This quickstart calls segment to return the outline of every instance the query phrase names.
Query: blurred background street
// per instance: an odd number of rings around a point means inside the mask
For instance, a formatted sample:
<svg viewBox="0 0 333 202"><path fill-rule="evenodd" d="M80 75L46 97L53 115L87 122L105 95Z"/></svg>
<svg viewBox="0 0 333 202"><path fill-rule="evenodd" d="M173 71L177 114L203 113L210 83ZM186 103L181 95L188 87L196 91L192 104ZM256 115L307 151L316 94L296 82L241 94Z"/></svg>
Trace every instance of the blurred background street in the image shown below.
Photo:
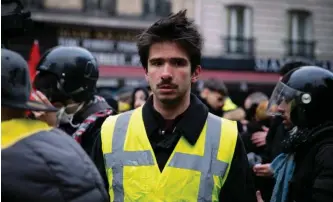
<svg viewBox="0 0 333 202"><path fill-rule="evenodd" d="M215 78L223 81L227 86L231 99L238 105L242 105L246 96L255 91L261 91L269 96L279 77L277 73L282 65L289 61L300 60L312 63L332 70L333 46L333 0L327 0L235 0L108 0L23 0L24 7L31 11L34 24L34 29L25 37L11 40L8 44L9 48L20 53L29 61L34 41L37 42L40 56L48 49L56 45L79 46L86 48L95 55L100 65L100 78L98 82L99 89L107 90L119 98L126 100L130 94L132 88L141 85L145 85L144 76L137 53L135 38L139 33L161 17L174 13L182 9L187 9L187 15L194 20L199 27L205 41L203 52L202 64L204 71L200 78L204 80Z"/></svg>

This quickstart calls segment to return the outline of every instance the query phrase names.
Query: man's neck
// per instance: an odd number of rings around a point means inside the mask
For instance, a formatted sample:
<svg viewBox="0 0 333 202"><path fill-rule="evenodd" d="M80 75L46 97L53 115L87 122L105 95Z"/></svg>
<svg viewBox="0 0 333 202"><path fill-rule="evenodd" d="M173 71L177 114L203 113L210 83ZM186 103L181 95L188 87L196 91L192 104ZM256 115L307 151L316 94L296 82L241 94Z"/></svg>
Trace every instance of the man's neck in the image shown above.
<svg viewBox="0 0 333 202"><path fill-rule="evenodd" d="M1 110L1 122L8 121L14 119L23 119L25 118L25 114L24 110L15 109L5 108L7 107L2 107Z"/></svg>
<svg viewBox="0 0 333 202"><path fill-rule="evenodd" d="M181 114L189 107L190 103L190 94L188 94L184 96L184 97L180 102L174 105L167 105L160 102L156 99L153 99L153 105L155 110L161 114L164 119L169 120L175 119L175 118Z"/></svg>

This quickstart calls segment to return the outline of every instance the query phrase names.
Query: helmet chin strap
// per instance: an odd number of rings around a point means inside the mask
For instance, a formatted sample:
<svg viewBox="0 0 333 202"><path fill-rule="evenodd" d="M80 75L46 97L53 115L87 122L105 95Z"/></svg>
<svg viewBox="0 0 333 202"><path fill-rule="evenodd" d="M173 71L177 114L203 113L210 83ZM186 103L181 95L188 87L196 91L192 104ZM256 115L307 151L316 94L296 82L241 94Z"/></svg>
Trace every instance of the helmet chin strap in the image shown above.
<svg viewBox="0 0 333 202"><path fill-rule="evenodd" d="M61 108L58 112L57 117L58 125L62 123L69 123L73 128L77 128L81 123L75 124L73 123L73 119L74 115L78 112L84 107L85 103L86 102L83 102L79 104L77 103L70 104ZM72 113L67 113L66 110L67 109L71 107L77 106L78 105L77 109Z"/></svg>

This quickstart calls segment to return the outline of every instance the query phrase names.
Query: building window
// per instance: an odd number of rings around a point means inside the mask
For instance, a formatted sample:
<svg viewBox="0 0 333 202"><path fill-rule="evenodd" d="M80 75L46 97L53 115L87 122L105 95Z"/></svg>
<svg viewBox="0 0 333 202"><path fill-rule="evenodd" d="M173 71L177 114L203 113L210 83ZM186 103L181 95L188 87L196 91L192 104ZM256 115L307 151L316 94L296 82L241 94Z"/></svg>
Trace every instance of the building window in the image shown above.
<svg viewBox="0 0 333 202"><path fill-rule="evenodd" d="M83 0L85 5L85 11L90 12L97 12L95 11L107 13L113 15L115 14L116 2L116 0Z"/></svg>
<svg viewBox="0 0 333 202"><path fill-rule="evenodd" d="M55 10L59 10L76 11L82 11L84 8L84 1L82 0L43 0L43 7L46 9Z"/></svg>
<svg viewBox="0 0 333 202"><path fill-rule="evenodd" d="M146 16L168 16L171 12L171 4L170 0L143 0L143 15Z"/></svg>
<svg viewBox="0 0 333 202"><path fill-rule="evenodd" d="M313 21L311 12L295 10L292 10L288 12L288 19L289 17L288 24L288 38L286 43L287 49L287 55L291 56L314 57L315 43L313 39Z"/></svg>
<svg viewBox="0 0 333 202"><path fill-rule="evenodd" d="M43 1L33 0L23 0L21 1L24 7L30 9L42 9L44 5L44 2Z"/></svg>
<svg viewBox="0 0 333 202"><path fill-rule="evenodd" d="M253 55L254 51L253 26L253 18L252 9L246 6L236 5L232 5L227 7L227 11L228 17L227 15L228 34L225 40L226 52L230 54L234 54Z"/></svg>

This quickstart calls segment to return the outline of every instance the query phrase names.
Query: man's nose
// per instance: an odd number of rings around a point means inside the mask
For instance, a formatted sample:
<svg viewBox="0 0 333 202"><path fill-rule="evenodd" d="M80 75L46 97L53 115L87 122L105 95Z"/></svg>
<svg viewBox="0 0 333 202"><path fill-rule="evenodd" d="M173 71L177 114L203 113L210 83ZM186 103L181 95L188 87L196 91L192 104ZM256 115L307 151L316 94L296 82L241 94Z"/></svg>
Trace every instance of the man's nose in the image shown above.
<svg viewBox="0 0 333 202"><path fill-rule="evenodd" d="M172 73L173 70L171 66L167 63L165 63L165 64L162 71L163 71L161 75L161 78L164 80L172 79L173 75L172 77L173 74Z"/></svg>
<svg viewBox="0 0 333 202"><path fill-rule="evenodd" d="M284 113L285 111L285 106L282 104L281 104L277 106L277 111L281 113Z"/></svg>

